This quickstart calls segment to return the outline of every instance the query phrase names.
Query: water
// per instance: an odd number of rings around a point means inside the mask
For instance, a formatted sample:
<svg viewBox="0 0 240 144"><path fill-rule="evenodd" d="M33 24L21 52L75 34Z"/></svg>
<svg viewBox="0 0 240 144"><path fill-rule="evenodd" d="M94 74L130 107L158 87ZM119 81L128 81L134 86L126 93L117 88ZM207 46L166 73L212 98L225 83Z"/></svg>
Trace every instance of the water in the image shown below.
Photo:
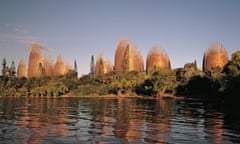
<svg viewBox="0 0 240 144"><path fill-rule="evenodd" d="M88 144L94 144L131 143L135 144L158 143L182 143L186 144L199 143L222 143L226 144L235 143L240 143L240 117L239 108L237 109L231 105L227 106L225 104L214 102L210 102L206 100L172 100L170 99L157 101L155 100L129 99L81 98L20 98L0 98L0 143L7 144L35 144L39 143L50 144L77 144L81 143Z"/></svg>

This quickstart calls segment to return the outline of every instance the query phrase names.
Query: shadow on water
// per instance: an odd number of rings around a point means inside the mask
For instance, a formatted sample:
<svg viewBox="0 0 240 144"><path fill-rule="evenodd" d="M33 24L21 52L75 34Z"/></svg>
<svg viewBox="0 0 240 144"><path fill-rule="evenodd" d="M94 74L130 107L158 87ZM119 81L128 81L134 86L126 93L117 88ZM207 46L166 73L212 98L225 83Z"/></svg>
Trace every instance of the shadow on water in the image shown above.
<svg viewBox="0 0 240 144"><path fill-rule="evenodd" d="M239 107L234 107L226 103L200 99L196 99L176 100L172 99L160 100L152 100L128 98L117 99L97 98L20 98L2 98L0 102L0 141L3 143L27 143L31 144L40 143L72 143L70 144L79 143L235 143L240 141L239 129L240 123L240 116L238 111Z"/></svg>

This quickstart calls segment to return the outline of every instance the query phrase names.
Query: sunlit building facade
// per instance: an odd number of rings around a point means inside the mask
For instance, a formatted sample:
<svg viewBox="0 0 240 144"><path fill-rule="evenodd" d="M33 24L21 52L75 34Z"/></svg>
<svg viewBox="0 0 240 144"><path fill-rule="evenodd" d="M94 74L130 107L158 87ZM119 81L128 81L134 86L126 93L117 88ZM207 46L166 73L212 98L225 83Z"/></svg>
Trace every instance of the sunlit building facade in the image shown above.
<svg viewBox="0 0 240 144"><path fill-rule="evenodd" d="M48 57L43 54L43 50L44 50L41 45L34 43L33 42L29 55L29 59L28 68L25 64L22 58L18 64L18 68L17 73L18 77L26 77L30 78L33 77L50 76L54 76L61 75L65 74L71 70L72 70L72 67L67 64L66 63L62 58L61 56L58 56L55 63Z"/></svg>
<svg viewBox="0 0 240 144"><path fill-rule="evenodd" d="M43 63L43 59L44 59L42 54L40 50L42 49L40 49L41 47L37 44L32 44L32 45L29 56L28 74L28 76L29 78L34 77L38 77L42 76L44 72Z"/></svg>
<svg viewBox="0 0 240 144"><path fill-rule="evenodd" d="M170 69L171 69L171 65L169 57L165 51L158 46L153 46L150 50L147 57L146 68L147 71L149 71L155 68Z"/></svg>
<svg viewBox="0 0 240 144"><path fill-rule="evenodd" d="M19 78L23 77L27 77L27 66L24 61L23 59L20 59L19 64L18 62L17 76Z"/></svg>
<svg viewBox="0 0 240 144"><path fill-rule="evenodd" d="M205 52L203 58L203 71L206 71L212 68L219 67L219 68L223 68L224 66L228 61L228 53L226 49L224 48L222 44L218 43L215 43L211 45L210 46Z"/></svg>
<svg viewBox="0 0 240 144"><path fill-rule="evenodd" d="M120 72L141 71L144 71L144 66L143 57L140 52L129 40L125 39L122 39L118 42L115 54L114 70Z"/></svg>
<svg viewBox="0 0 240 144"><path fill-rule="evenodd" d="M102 54L100 54L97 56L95 68L95 73L98 74L104 74L112 71L113 67L112 69L112 64L107 60L104 58Z"/></svg>

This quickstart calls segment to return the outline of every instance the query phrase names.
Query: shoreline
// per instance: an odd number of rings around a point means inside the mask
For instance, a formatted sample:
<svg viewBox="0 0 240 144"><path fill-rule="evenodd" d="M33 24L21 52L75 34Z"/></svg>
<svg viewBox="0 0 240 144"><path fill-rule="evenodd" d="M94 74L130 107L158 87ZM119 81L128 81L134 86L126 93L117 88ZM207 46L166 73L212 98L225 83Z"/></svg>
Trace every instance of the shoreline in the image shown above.
<svg viewBox="0 0 240 144"><path fill-rule="evenodd" d="M135 96L127 96L121 95L123 96L111 95L99 95L93 94L93 95L77 96L61 95L63 96L1 96L0 99L3 98L45 98L49 99L58 98L107 98L122 99L129 98L146 99L158 100L167 99L174 99L178 100L185 99L185 97L179 96L167 95L160 98L156 98L152 96L143 96L139 95Z"/></svg>

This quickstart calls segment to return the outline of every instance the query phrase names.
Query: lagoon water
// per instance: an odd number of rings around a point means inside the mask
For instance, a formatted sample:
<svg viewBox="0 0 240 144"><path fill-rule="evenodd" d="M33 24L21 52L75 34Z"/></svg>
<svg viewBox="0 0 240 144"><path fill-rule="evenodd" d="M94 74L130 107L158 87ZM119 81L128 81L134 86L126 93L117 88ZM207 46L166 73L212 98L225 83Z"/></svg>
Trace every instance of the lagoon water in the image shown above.
<svg viewBox="0 0 240 144"><path fill-rule="evenodd" d="M199 143L207 144L214 143L240 143L240 114L239 110L218 102L212 102L205 100L194 99L188 100L177 100L169 99L156 101L152 100L129 98L120 99L108 98L0 98L0 144L35 144L39 143L48 144L92 144L129 143L133 144L158 143L182 143L186 144Z"/></svg>

